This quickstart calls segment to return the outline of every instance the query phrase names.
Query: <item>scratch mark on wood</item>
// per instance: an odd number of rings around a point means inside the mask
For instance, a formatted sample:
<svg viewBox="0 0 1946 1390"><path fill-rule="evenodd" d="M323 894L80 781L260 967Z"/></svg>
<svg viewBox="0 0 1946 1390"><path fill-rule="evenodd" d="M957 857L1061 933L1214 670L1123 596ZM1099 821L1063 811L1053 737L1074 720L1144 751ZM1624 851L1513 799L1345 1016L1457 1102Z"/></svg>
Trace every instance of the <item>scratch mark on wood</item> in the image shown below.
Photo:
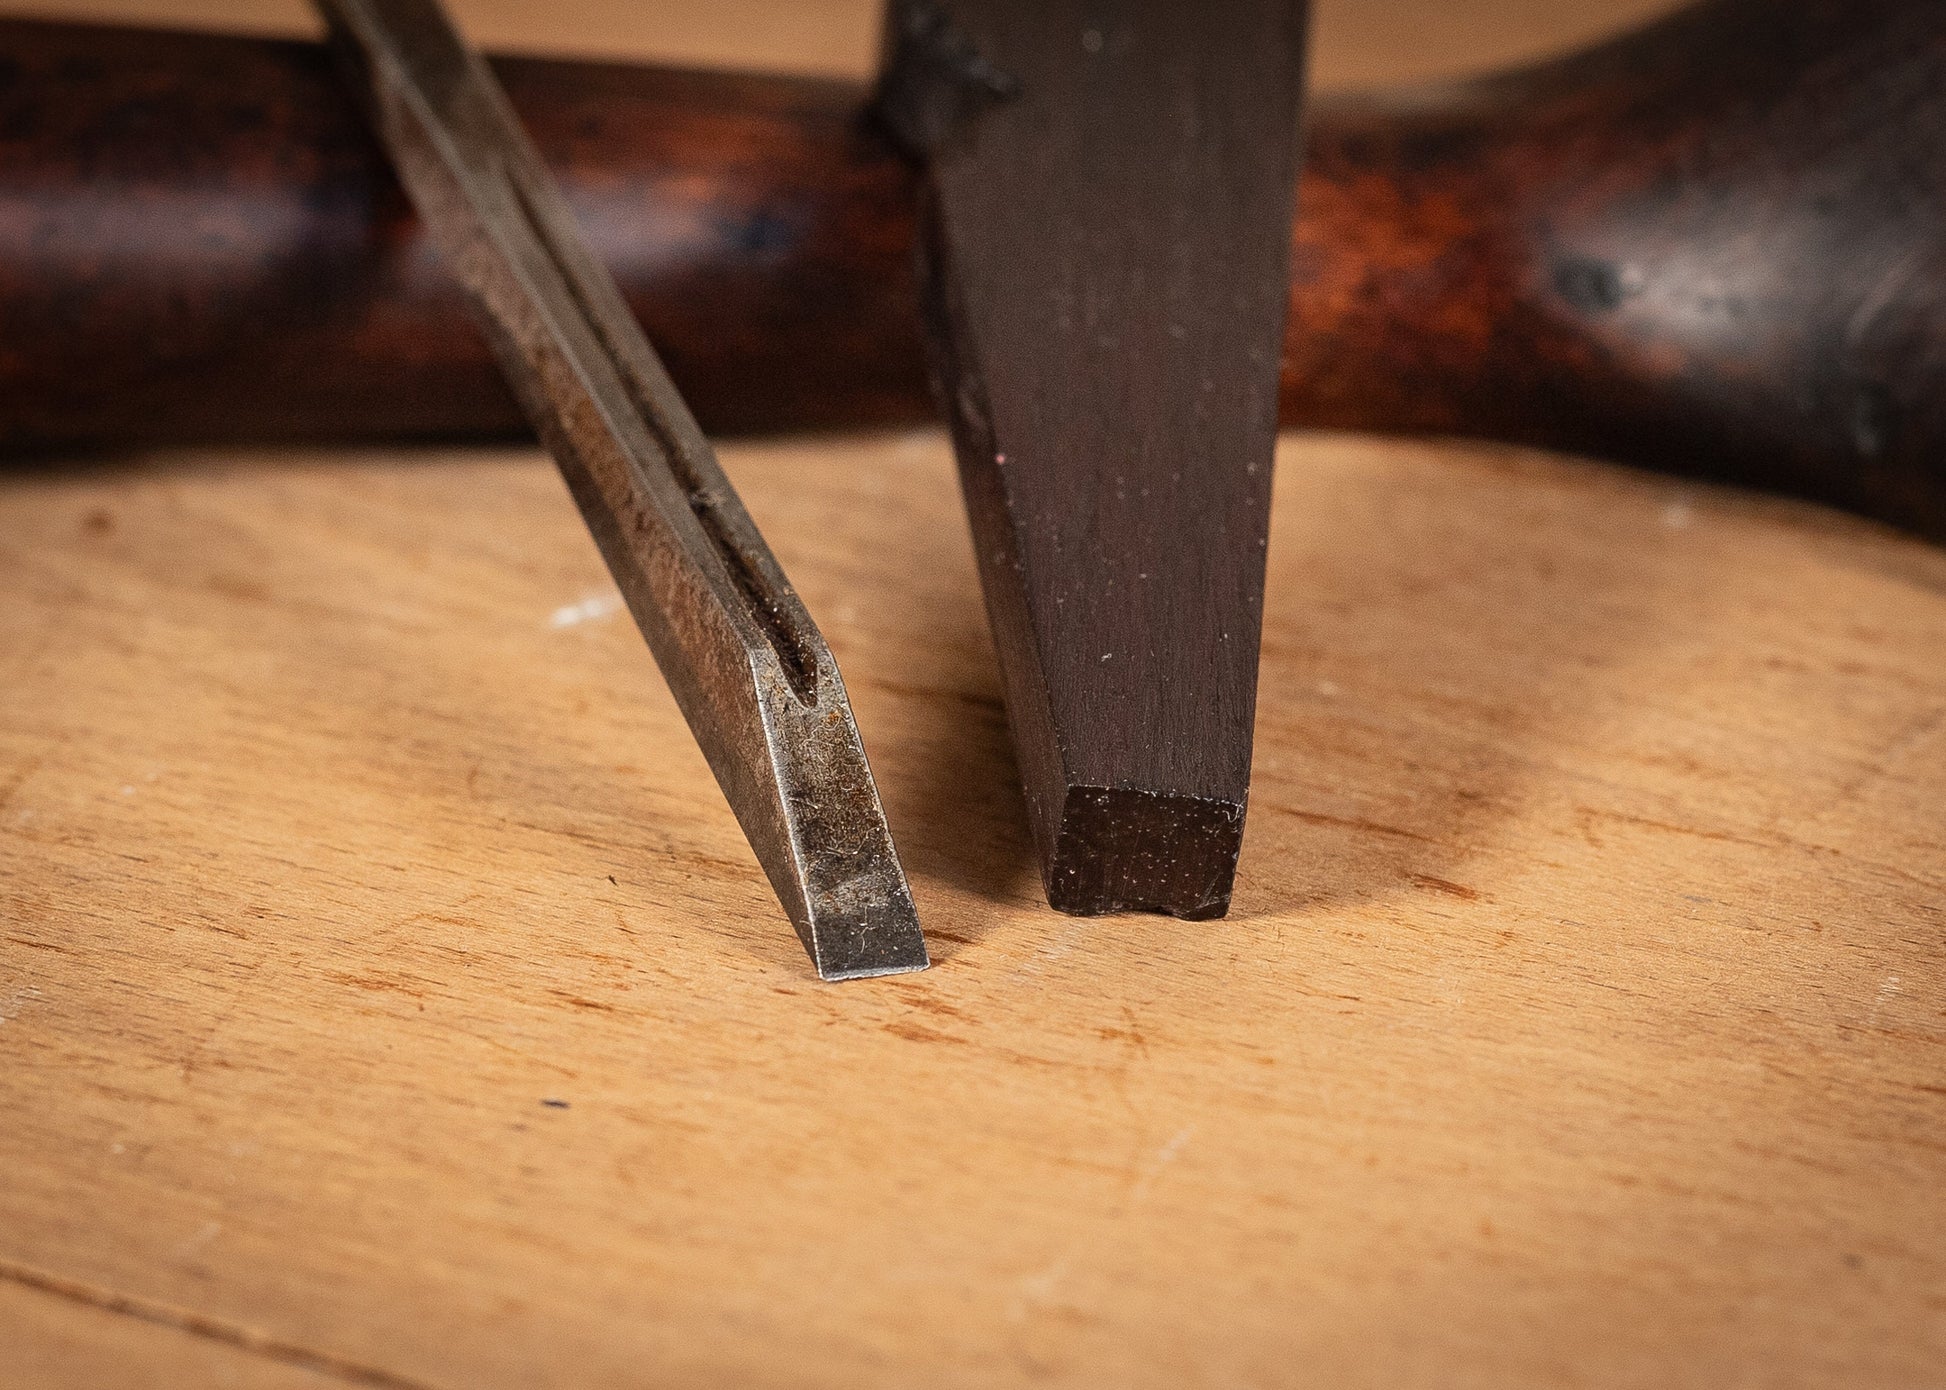
<svg viewBox="0 0 1946 1390"><path fill-rule="evenodd" d="M1420 887L1468 901L1478 901L1482 896L1480 891L1452 881L1429 875L1410 873L1407 878Z"/></svg>
<svg viewBox="0 0 1946 1390"><path fill-rule="evenodd" d="M903 1039L916 1042L965 1045L968 1040L915 1023L900 1021L884 1024L884 1031Z"/></svg>
<svg viewBox="0 0 1946 1390"><path fill-rule="evenodd" d="M621 611L623 604L619 593L595 593L573 603L557 607L550 616L548 626L555 629L572 627L614 616Z"/></svg>
<svg viewBox="0 0 1946 1390"><path fill-rule="evenodd" d="M1190 1125L1182 1128L1158 1149L1148 1162L1131 1192L1131 1204L1138 1203L1145 1197L1162 1171L1176 1160L1194 1133L1196 1126Z"/></svg>
<svg viewBox="0 0 1946 1390"><path fill-rule="evenodd" d="M1435 838L1416 832L1360 818L1334 816L1321 813L1307 812L1281 806L1267 805L1263 809L1309 823L1359 830L1431 844L1440 843Z"/></svg>
<svg viewBox="0 0 1946 1390"><path fill-rule="evenodd" d="M41 998L41 991L33 987L25 987L13 991L0 1001L0 1025L19 1017L21 1011L27 1004L37 1001Z"/></svg>
<svg viewBox="0 0 1946 1390"><path fill-rule="evenodd" d="M35 774L42 765L43 759L35 758L28 761L25 766L0 782L0 810L4 810L11 802L25 782Z"/></svg>
<svg viewBox="0 0 1946 1390"><path fill-rule="evenodd" d="M613 1005L593 1000L560 990L550 990L550 993L563 1002L577 1009L611 1013L615 1011Z"/></svg>
<svg viewBox="0 0 1946 1390"><path fill-rule="evenodd" d="M327 1375L348 1384L383 1387L387 1390L435 1390L432 1384L329 1352L300 1345L257 1330L191 1310L70 1279L12 1261L0 1260L0 1279L66 1301L172 1329L231 1347L246 1354Z"/></svg>

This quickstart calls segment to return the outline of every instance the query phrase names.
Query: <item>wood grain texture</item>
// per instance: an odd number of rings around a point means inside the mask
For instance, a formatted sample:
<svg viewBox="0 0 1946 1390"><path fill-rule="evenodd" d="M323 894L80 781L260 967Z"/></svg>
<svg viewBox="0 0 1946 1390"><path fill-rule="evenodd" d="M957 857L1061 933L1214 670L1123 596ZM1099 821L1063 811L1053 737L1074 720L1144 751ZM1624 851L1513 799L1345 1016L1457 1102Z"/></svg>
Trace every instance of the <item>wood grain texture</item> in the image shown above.
<svg viewBox="0 0 1946 1390"><path fill-rule="evenodd" d="M418 1387L717 1385L1937 1386L1946 1356L1946 556L1835 516L1520 451L1309 437L1284 442L1273 509L1254 810L1232 918L1196 938L1162 920L1068 921L1042 907L947 444L929 434L725 449L724 462L839 655L941 964L923 977L838 989L815 986L547 462L536 453L176 455L0 478L0 1385L355 1384L368 1372Z"/></svg>
<svg viewBox="0 0 1946 1390"><path fill-rule="evenodd" d="M0 1088L0 1257L428 1384L1415 1384L1930 1384L1946 1348L1942 940L1946 894L1946 558L1860 525L1537 456L1318 439L1290 444L1278 468L1255 805L1233 919L1195 935L1158 919L1071 922L1041 906L945 442L726 450L726 463L841 658L940 965L910 982L817 987L544 460L530 456L215 458L9 481L0 503L7 603L0 606Z"/></svg>

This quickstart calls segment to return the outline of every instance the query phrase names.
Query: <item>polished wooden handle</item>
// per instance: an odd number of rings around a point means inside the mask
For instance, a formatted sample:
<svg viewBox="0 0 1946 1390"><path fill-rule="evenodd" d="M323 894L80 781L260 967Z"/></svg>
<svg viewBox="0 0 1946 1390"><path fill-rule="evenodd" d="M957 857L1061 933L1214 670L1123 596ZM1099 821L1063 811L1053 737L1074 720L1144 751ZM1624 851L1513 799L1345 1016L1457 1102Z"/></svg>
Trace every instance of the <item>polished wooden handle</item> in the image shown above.
<svg viewBox="0 0 1946 1390"><path fill-rule="evenodd" d="M1713 0L1573 58L1495 79L1380 97L1325 99L1315 108L1294 245L1296 281L1281 393L1285 423L1504 438L1812 496L1942 538L1946 530L1946 8L1935 0ZM182 441L421 438L509 434L522 426L491 359L319 48L299 43L4 21L0 32L0 444L10 452ZM707 428L720 432L878 425L930 418L912 267L913 178L866 117L864 92L843 83L522 60L498 64L505 83L586 228Z"/></svg>
<svg viewBox="0 0 1946 1390"><path fill-rule="evenodd" d="M1461 433L1521 441L1819 498L1946 537L1946 6L1935 0L1710 0L1632 35L1534 71L1388 100L1341 102L1320 113L1305 179L1285 404L1292 421Z"/></svg>

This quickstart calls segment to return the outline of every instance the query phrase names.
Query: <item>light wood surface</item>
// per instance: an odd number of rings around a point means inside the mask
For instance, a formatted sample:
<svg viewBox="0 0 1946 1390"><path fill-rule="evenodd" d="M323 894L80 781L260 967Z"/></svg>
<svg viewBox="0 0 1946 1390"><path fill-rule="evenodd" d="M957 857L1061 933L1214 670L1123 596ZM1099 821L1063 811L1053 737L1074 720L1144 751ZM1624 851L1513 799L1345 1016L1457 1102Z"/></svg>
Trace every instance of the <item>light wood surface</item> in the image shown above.
<svg viewBox="0 0 1946 1390"><path fill-rule="evenodd" d="M656 0L652 5L613 0L450 0L449 7L476 43L530 51L863 78L874 70L882 4L879 0ZM1675 7L1681 0L1314 0L1313 55L1321 88L1446 76L1560 51ZM0 12L121 22L184 25L295 36L322 30L307 0L4 0Z"/></svg>
<svg viewBox="0 0 1946 1390"><path fill-rule="evenodd" d="M947 445L934 434L726 447L724 460L841 660L939 963L923 976L817 985L548 464L531 451L163 456L0 475L0 1386L1757 1386L1946 1386L1946 554L1825 513L1517 451L1320 437L1288 439L1279 458L1255 795L1234 916L1222 923L1062 919L1041 906ZM1610 6L1555 6L1595 29Z"/></svg>

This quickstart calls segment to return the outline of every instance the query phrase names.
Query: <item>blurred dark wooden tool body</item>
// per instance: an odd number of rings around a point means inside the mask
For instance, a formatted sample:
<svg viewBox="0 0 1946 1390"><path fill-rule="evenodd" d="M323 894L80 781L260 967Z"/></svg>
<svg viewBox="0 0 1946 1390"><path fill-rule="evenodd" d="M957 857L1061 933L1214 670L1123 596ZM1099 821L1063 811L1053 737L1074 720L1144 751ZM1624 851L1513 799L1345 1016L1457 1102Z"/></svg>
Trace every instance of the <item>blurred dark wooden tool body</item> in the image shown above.
<svg viewBox="0 0 1946 1390"><path fill-rule="evenodd" d="M1935 0L1712 0L1634 35L1523 74L1391 96L1326 100L1314 107L1298 224L1282 404L1286 424L1487 435L1799 493L1946 537L1946 6ZM492 361L319 48L303 44L17 23L0 23L0 432L10 451L173 441L392 438L515 433L522 423ZM865 92L840 83L510 60L500 68L516 105L706 428L721 431L884 424L930 418L912 265L913 176L859 118Z"/></svg>

